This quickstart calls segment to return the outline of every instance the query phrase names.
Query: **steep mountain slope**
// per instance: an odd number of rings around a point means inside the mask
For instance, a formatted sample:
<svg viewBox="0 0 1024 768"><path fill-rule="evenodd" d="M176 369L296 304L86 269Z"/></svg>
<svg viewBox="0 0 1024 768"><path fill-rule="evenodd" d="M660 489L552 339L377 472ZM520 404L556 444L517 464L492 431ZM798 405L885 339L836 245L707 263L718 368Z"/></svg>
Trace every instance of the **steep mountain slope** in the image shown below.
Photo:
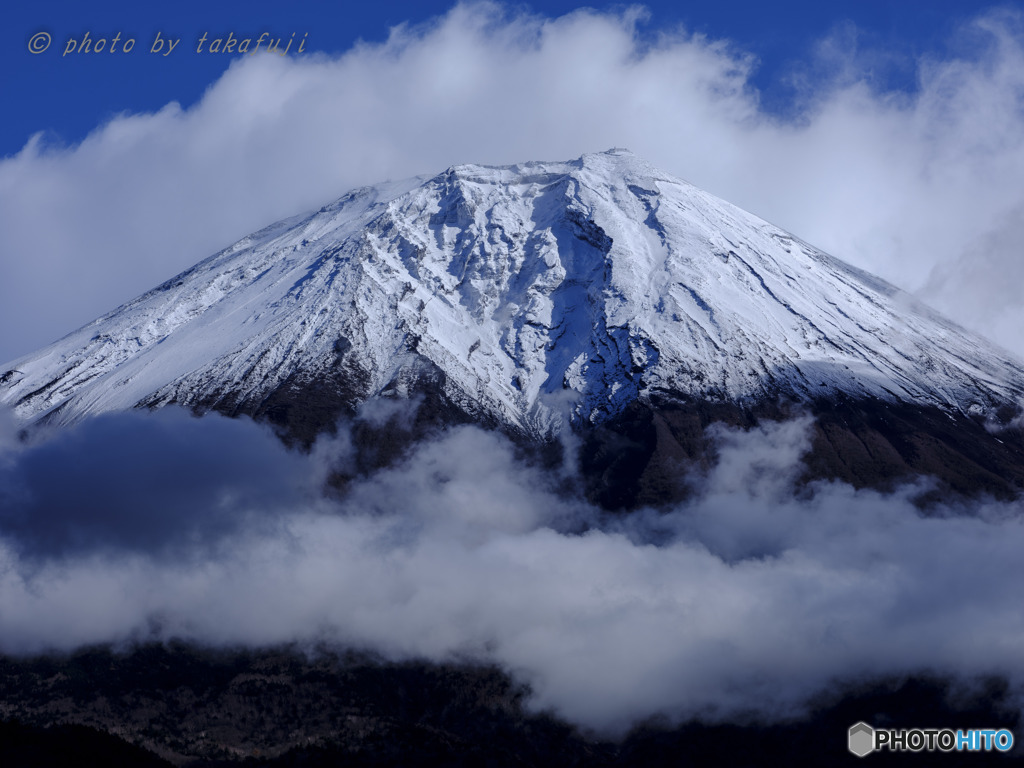
<svg viewBox="0 0 1024 768"><path fill-rule="evenodd" d="M678 435L720 417L736 421L773 413L779 399L809 405L854 402L904 409L973 427L979 439L988 434L979 424L1006 421L1024 398L1024 367L1001 350L935 314L889 284L842 263L756 217L657 170L624 150L614 150L565 163L528 163L508 167L456 166L436 177L356 189L311 216L292 218L260 231L41 351L0 368L0 398L22 421L67 424L102 411L169 404L265 416L307 440L368 397L428 391L447 418L478 419L524 437L547 438L568 424L625 434L648 422L643 452L659 451L669 466L700 451ZM702 415L683 429L664 423L676 446L645 445L658 430L651 413L696 405ZM872 459L914 471L917 449L896 450L893 459ZM834 461L824 474L843 475Z"/></svg>

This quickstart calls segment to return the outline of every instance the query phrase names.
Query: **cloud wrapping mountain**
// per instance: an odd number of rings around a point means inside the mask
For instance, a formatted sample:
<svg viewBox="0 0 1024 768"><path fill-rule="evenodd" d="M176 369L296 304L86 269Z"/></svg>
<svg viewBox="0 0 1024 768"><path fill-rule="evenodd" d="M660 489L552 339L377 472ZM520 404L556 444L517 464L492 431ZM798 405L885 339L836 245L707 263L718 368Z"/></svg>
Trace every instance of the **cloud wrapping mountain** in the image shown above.
<svg viewBox="0 0 1024 768"><path fill-rule="evenodd" d="M343 499L330 501L311 495L328 464L349 455L347 426L303 458L288 452L272 434L248 422L171 413L110 415L15 452L0 475L4 514L0 519L0 634L4 653L73 648L81 644L177 637L216 645L322 641L371 649L389 658L474 658L494 661L534 687L533 705L552 708L578 723L614 731L651 714L726 720L753 715L771 720L799 712L807 698L837 682L925 672L951 675L968 683L979 674L1004 674L1017 686L1022 681L1020 593L1024 582L1024 510L1019 503L978 502L970 506L940 506L925 516L911 502L915 487L886 495L823 482L795 491L801 456L808 445L807 418L744 431L716 428L720 461L696 482L697 497L669 512L610 516L552 490L563 480L522 464L506 439L475 427L458 427L416 448L404 462L354 482ZM234 495L234 489L254 482L269 495ZM158 457L165 476L147 467ZM140 534L141 521L161 537ZM185 503L163 504L162 492Z"/></svg>

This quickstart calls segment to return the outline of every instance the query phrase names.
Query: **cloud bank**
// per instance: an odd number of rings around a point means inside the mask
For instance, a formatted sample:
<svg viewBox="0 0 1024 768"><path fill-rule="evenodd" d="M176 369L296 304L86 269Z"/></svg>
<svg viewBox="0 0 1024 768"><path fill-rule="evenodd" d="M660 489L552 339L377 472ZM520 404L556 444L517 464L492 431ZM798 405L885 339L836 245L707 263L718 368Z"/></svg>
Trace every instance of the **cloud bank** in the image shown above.
<svg viewBox="0 0 1024 768"><path fill-rule="evenodd" d="M583 10L555 19L485 3L456 6L446 15L420 27L396 27L384 44L360 44L337 58L243 57L187 111L172 103L156 113L118 116L74 147L53 146L38 136L0 165L0 360L30 352L276 219L321 205L356 185L439 171L456 162L508 163L531 159L564 159L623 145L657 165L793 231L819 247L917 292L939 309L1024 356L1024 311L1019 290L1024 164L1024 20L1008 10L983 13L952 40L947 58L914 60L920 87L912 94L885 92L871 73L887 53L858 49L848 29L808 53L794 108L784 116L764 111L749 78L756 61L726 41L708 40L681 30L662 30L635 8L616 15Z"/></svg>
<svg viewBox="0 0 1024 768"><path fill-rule="evenodd" d="M702 480L695 500L667 514L642 513L613 519L552 491L559 481L520 463L505 439L472 427L456 428L416 448L402 464L356 481L342 500L328 501L308 491L323 479L322 456L346 454L345 430L303 458L288 453L272 435L249 423L168 413L105 416L41 445L18 448L0 476L0 652L27 652L85 644L179 637L215 645L323 641L376 650L389 658L478 659L496 662L533 687L533 703L590 727L616 732L651 714L712 720L798 715L807 699L835 682L931 671L968 680L979 674L1005 674L1016 687L1024 681L1024 624L1019 597L1024 586L1024 508L1019 504L978 503L973 509L940 509L923 518L910 501L914 488L887 496L826 483L798 496L792 488L808 438L807 420L767 425L749 432L717 431L721 460ZM238 484L268 492L235 495ZM160 501L164 491L178 494L175 506Z"/></svg>

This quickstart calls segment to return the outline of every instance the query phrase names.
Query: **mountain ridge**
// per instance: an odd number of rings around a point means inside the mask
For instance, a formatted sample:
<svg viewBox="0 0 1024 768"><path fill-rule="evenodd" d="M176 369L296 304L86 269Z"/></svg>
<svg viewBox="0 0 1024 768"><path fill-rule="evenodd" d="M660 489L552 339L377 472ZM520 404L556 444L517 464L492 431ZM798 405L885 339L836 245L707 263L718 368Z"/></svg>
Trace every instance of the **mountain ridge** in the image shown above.
<svg viewBox="0 0 1024 768"><path fill-rule="evenodd" d="M264 397L291 372L340 367L361 399L379 392L400 375L411 353L425 357L444 371L455 400L537 435L557 428L567 401L570 418L596 422L615 414L646 390L737 401L781 392L804 400L832 393L912 400L979 415L1024 398L1024 369L1007 354L935 314L884 281L826 255L780 229L658 171L622 149L563 163L531 163L506 167L456 166L437 176L356 189L310 216L287 219L255 233L41 351L6 365L0 397L26 422L47 416L61 424L104 410L174 402L194 406L222 384L241 400Z"/></svg>
<svg viewBox="0 0 1024 768"><path fill-rule="evenodd" d="M711 415L741 425L803 409L830 416L844 435L828 449L839 456L823 469L824 475L870 485L878 478L920 472L958 473L957 462L971 464L967 477L1005 475L1013 487L1024 487L1024 471L1016 442L1001 458L997 432L1010 426L1024 400L1024 365L994 345L950 322L889 283L834 258L776 227L616 149L566 162L531 162L508 166L459 165L440 174L355 189L310 215L292 217L258 231L50 346L0 368L0 399L23 424L67 425L103 411L171 405L267 419L306 444L369 398L425 396L428 423L477 422L529 440L550 440L567 427L607 435L641 476L656 458L664 479L707 448L700 436ZM908 429L945 432L944 418L961 426L946 439L906 442L886 419L889 408Z"/></svg>

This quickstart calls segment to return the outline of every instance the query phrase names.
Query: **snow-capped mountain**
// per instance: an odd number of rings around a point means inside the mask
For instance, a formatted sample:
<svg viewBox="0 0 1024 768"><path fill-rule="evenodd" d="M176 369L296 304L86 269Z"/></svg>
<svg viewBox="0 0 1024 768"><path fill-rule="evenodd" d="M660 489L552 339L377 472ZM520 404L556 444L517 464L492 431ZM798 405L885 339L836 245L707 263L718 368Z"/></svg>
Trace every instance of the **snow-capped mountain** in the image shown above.
<svg viewBox="0 0 1024 768"><path fill-rule="evenodd" d="M253 234L155 289L42 350L0 368L0 402L13 407L20 420L67 424L98 412L171 403L225 410L249 410L283 390L335 389L338 409L389 389L400 391L430 370L449 401L463 411L527 434L545 435L566 422L598 423L657 393L721 402L742 402L780 395L806 401L839 395L915 403L961 414L983 414L1024 399L1024 367L1005 352L943 319L892 286L817 250L768 223L653 167L625 150L613 150L567 162L532 162L506 167L456 166L437 176L357 189L311 215L292 218Z"/></svg>

